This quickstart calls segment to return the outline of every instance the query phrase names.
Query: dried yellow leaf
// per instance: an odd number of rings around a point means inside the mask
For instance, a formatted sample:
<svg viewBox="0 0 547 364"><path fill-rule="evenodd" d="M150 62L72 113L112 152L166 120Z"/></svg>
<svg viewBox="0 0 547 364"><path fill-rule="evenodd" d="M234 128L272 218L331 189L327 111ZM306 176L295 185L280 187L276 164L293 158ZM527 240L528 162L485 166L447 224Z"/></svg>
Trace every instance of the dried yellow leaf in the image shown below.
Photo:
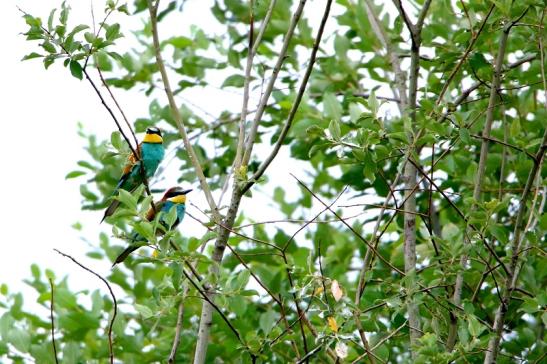
<svg viewBox="0 0 547 364"><path fill-rule="evenodd" d="M334 332L338 332L338 326L336 321L334 317L330 316L327 319L329 328Z"/></svg>

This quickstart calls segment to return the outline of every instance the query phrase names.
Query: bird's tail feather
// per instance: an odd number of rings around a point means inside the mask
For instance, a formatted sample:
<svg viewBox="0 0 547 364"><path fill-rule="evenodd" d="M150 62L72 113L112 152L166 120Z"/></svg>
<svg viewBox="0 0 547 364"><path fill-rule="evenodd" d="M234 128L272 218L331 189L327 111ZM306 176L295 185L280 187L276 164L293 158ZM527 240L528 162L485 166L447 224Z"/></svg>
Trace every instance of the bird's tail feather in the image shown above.
<svg viewBox="0 0 547 364"><path fill-rule="evenodd" d="M133 251L137 250L140 246L136 246L132 245L128 247L118 256L113 264L113 268L116 264L122 263Z"/></svg>
<svg viewBox="0 0 547 364"><path fill-rule="evenodd" d="M120 201L116 200L113 200L106 210L103 217L101 221L101 223L108 217L110 216L116 211L120 204Z"/></svg>

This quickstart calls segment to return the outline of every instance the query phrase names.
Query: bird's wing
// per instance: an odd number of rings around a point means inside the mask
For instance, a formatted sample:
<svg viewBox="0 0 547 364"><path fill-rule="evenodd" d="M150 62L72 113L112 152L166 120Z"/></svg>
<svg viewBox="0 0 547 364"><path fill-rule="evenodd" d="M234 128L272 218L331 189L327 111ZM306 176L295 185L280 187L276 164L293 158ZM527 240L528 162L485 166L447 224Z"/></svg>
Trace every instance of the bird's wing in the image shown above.
<svg viewBox="0 0 547 364"><path fill-rule="evenodd" d="M122 175L125 175L130 173L134 165L138 162L139 158L136 157L134 153L131 153L128 157L125 165L123 169ZM142 148L142 144L137 145L137 152L139 156L143 153L141 153Z"/></svg>
<svg viewBox="0 0 547 364"><path fill-rule="evenodd" d="M153 221L156 216L157 212L158 211L162 211L164 203L163 201L160 201L155 203L155 209L151 206L146 215L146 219L149 221Z"/></svg>
<svg viewBox="0 0 547 364"><path fill-rule="evenodd" d="M132 152L128 157L126 163L123 168L121 177L116 187L116 192L120 188L128 189L131 190L137 186L124 186L125 182L129 179L134 169L139 167L141 162ZM137 148L137 152L140 157L141 151L142 147L140 143Z"/></svg>

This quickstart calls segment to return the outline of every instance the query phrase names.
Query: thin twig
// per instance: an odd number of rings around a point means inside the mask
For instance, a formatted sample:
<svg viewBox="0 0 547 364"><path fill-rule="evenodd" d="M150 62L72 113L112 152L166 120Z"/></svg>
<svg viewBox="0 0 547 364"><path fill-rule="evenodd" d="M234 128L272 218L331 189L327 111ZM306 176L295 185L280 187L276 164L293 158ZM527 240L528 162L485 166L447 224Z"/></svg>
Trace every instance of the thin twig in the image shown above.
<svg viewBox="0 0 547 364"><path fill-rule="evenodd" d="M258 106L257 111L250 128L249 134L246 141L245 150L242 161L242 166L247 166L251 157L252 150L255 142L259 124L261 120L269 98L273 90L274 85L285 60L289 45L293 37L295 29L299 21L306 3L306 0L300 0L298 5L291 19L287 32L284 37L284 40L271 76Z"/></svg>
<svg viewBox="0 0 547 364"><path fill-rule="evenodd" d="M394 80L398 93L398 100L397 100L400 112L403 113L408 104L406 81L406 74L402 71L399 57L397 55L397 51L396 47L387 36L376 13L374 11L372 0L365 0L364 4L367 9L367 15L373 31L380 42L386 50L387 55L390 60L394 75Z"/></svg>
<svg viewBox="0 0 547 364"><path fill-rule="evenodd" d="M473 32L471 41L465 51L463 55L460 59L457 64L452 70L447 79L448 80L443 81L444 85L437 99L436 104L440 104L442 102L444 95L448 89L453 79L454 79L462 65L465 63L469 54L472 50L474 48L475 44L483 30L485 26L487 21L495 8L495 4L492 4L489 9L487 14L482 21L479 27L478 32ZM468 13L464 5L464 7L466 14ZM463 4L463 0L461 3Z"/></svg>
<svg viewBox="0 0 547 364"><path fill-rule="evenodd" d="M168 363L175 363L178 347L180 343L180 339L182 330L182 326L184 313L184 298L182 298L178 308L177 315L177 321L175 329L175 335L173 341L172 347L168 359Z"/></svg>
<svg viewBox="0 0 547 364"><path fill-rule="evenodd" d="M519 266L522 240L521 235L525 230L527 223L525 223L525 215L527 211L527 200L531 192L536 177L541 169L544 156L547 149L547 128L542 139L542 143L538 149L534 163L529 173L523 193L519 202L519 207L514 225L513 238L511 249L511 260L507 277L505 294L496 311L493 327L493 331L494 335L490 338L488 345L488 350L485 356L484 363L489 364L495 363L499 350L505 318L512 295L517 284L520 271ZM543 35L540 33L538 37L538 44L540 52L540 66L542 79L544 87L544 96L547 97L547 84L544 66L544 58ZM545 14L545 9L543 9L539 25L543 25ZM546 98L544 107L547 109L547 98ZM525 15L525 11L517 21Z"/></svg>
<svg viewBox="0 0 547 364"><path fill-rule="evenodd" d="M52 249L59 254L71 260L80 267L85 270L94 275L102 281L107 287L112 298L113 302L113 313L108 328L108 339L109 349L110 363L112 364L114 363L113 340L113 327L117 314L117 301L113 291L110 285L107 280L97 273L89 268L88 268L76 260L75 258L56 249Z"/></svg>
<svg viewBox="0 0 547 364"><path fill-rule="evenodd" d="M107 90L111 98L121 115L132 136L136 146L137 145L140 144L139 143L134 131L123 109L120 105L113 93L110 87L104 78L98 64L97 63L96 67L102 84ZM137 158L139 157L138 155Z"/></svg>
<svg viewBox="0 0 547 364"><path fill-rule="evenodd" d="M292 174L290 175L316 199L322 204L349 229L370 249L371 249L378 258L390 268L394 271L403 276L405 276L405 273L396 267L379 253L369 242L350 225L343 219L333 210L321 199L305 184Z"/></svg>
<svg viewBox="0 0 547 364"><path fill-rule="evenodd" d="M481 190L485 174L488 154L489 152L489 140L492 126L494 119L494 105L497 99L501 80L502 67L505 55L509 33L511 27L505 27L502 33L499 41L497 57L494 66L494 71L491 84L489 100L484 128L482 132L482 138L479 161L475 178L473 193L473 197L476 201L480 201L481 195ZM456 306L460 306L463 286L463 274L467 261L467 254L463 253L459 262L461 267L457 274L452 301ZM450 324L447 342L447 350L452 351L456 342L457 336L457 318L454 314L455 319ZM468 239L464 237L464 246L469 244ZM477 206L473 205L471 211L475 210Z"/></svg>
<svg viewBox="0 0 547 364"><path fill-rule="evenodd" d="M299 88L298 92L289 112L287 119L273 148L269 155L262 163L254 174L249 182L245 186L243 190L246 191L262 176L270 164L275 158L281 147L284 142L298 109L304 93L307 87L308 82L316 60L317 54L321 41L326 23L329 17L332 1L333 0L328 0L324 10L323 17L320 24L311 53L309 62Z"/></svg>
<svg viewBox="0 0 547 364"><path fill-rule="evenodd" d="M157 65L160 72L169 104L175 123L184 142L185 148L188 153L193 166L214 218L216 221L220 221L221 217L204 174L203 169L195 152L192 145L189 140L183 120L173 94L161 52L161 47L159 39L157 21L157 11L159 4L159 0L156 1L156 5L152 5L152 0L147 0L150 17L153 42Z"/></svg>
<svg viewBox="0 0 547 364"><path fill-rule="evenodd" d="M53 349L55 362L57 364L59 363L56 344L55 337L54 311L54 284L51 278L49 276L48 278L50 286L51 295L50 306L50 311L51 333L52 345Z"/></svg>
<svg viewBox="0 0 547 364"><path fill-rule="evenodd" d="M242 340L241 336L237 330L222 311L215 303L211 301L207 295L191 277L183 267L182 271L184 275L199 293L203 299L209 303L220 315L237 338L240 343L245 346L245 344Z"/></svg>

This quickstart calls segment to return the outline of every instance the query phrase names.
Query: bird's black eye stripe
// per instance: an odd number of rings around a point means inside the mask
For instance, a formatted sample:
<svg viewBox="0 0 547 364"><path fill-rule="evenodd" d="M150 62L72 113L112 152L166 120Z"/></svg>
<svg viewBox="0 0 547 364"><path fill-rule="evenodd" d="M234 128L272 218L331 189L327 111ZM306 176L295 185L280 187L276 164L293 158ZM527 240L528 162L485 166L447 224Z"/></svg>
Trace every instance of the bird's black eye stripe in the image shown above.
<svg viewBox="0 0 547 364"><path fill-rule="evenodd" d="M171 191L166 194L166 198L169 198L177 196L181 194L182 190L173 190L175 191Z"/></svg>
<svg viewBox="0 0 547 364"><path fill-rule="evenodd" d="M153 127L149 128L148 128L146 132L148 134L156 134L160 136L162 136L160 129Z"/></svg>

